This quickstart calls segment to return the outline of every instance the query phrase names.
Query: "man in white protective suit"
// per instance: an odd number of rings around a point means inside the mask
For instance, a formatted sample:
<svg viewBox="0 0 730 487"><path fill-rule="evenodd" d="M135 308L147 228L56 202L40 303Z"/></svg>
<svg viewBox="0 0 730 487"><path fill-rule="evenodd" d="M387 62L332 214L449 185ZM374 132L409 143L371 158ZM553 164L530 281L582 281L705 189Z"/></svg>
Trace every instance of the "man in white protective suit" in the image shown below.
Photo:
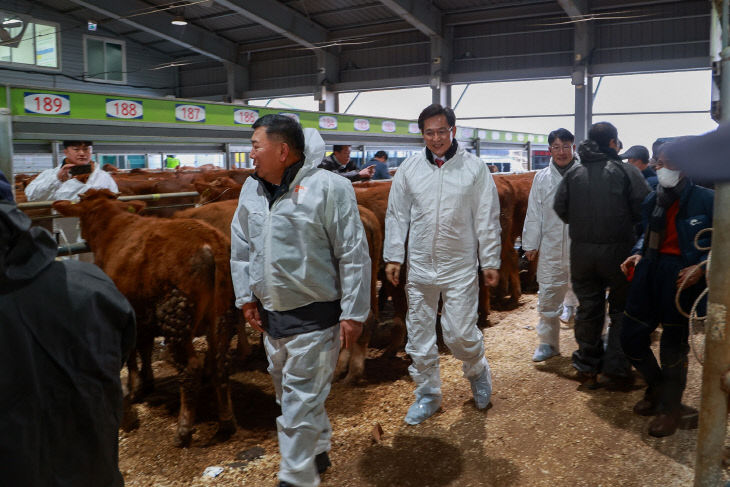
<svg viewBox="0 0 730 487"><path fill-rule="evenodd" d="M485 163L459 146L455 138L456 131L454 111L434 103L422 111L417 121L426 145L424 150L407 158L398 168L390 191L386 221L384 253L387 280L397 286L400 267L406 256L405 244L408 240L408 268L407 281L408 311L406 321L408 336L406 351L413 361L408 371L416 384L415 401L408 411L404 421L414 426L430 417L439 409L442 397L435 327L439 296L443 301L441 319L444 341L455 357L463 362L463 374L470 381L476 407L485 410L489 404L492 389L490 368L484 354L483 333L477 328L478 283L479 269L486 285L495 286L499 280L500 248L499 200L495 184Z"/></svg>
<svg viewBox="0 0 730 487"><path fill-rule="evenodd" d="M551 158L549 165L536 174L530 191L526 216L522 236L522 246L528 260L533 261L539 257L537 268L537 279L539 287L539 301L538 306L539 318L537 329L539 343L531 360L541 362L559 354L560 315L563 310L563 300L570 291L570 242L568 234L568 225L561 220L553 209L553 200L557 189L566 171L576 164L574 138L573 134L564 128L560 128L551 132L548 137L548 141Z"/></svg>
<svg viewBox="0 0 730 487"><path fill-rule="evenodd" d="M68 140L63 142L64 148L64 159L60 167L47 169L40 173L24 190L28 201L63 200L68 200L76 198L90 189L108 189L114 192L118 192L118 186L110 174L101 169L101 165L92 161L93 145L91 141L74 141ZM59 243L64 244L75 243L80 240L79 218L75 217L55 218L53 224L53 231ZM82 260L93 262L90 252Z"/></svg>
<svg viewBox="0 0 730 487"><path fill-rule="evenodd" d="M330 466L331 426L324 407L341 345L349 349L358 338L369 312L371 265L368 248L351 182L337 174L317 168L325 152L324 141L315 129L302 129L298 122L286 116L271 114L258 119L253 125L252 150L255 172L244 184L231 227L231 268L237 306L241 307L249 324L264 334L264 343L281 413L277 420L280 454L279 486L313 487L320 483L320 475Z"/></svg>

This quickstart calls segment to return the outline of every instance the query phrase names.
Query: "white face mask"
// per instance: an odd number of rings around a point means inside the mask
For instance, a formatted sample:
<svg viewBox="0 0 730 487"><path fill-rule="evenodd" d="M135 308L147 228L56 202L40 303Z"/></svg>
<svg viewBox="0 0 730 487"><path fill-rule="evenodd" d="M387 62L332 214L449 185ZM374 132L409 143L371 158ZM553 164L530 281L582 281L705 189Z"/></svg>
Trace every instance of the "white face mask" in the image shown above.
<svg viewBox="0 0 730 487"><path fill-rule="evenodd" d="M681 174L679 170L671 170L665 167L657 170L657 176L659 185L665 188L672 188L676 186L679 182L681 178Z"/></svg>

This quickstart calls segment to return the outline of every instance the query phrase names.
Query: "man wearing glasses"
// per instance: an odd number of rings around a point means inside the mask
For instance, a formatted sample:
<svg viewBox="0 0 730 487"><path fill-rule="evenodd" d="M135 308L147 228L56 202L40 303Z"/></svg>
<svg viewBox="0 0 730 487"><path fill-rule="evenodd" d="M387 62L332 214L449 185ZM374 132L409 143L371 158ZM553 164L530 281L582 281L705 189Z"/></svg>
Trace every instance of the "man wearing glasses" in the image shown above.
<svg viewBox="0 0 730 487"><path fill-rule="evenodd" d="M492 391L490 368L484 355L483 335L476 325L478 297L478 268L486 285L493 286L498 283L500 262L499 200L495 184L485 163L459 146L456 140L455 116L453 110L434 103L422 111L417 121L426 145L424 150L407 158L397 171L390 191L386 221L384 253L387 280L397 286L401 263L405 262L405 244L408 239L408 274L406 288L409 306L406 322L408 334L407 352L413 361L408 371L416 384L415 401L404 418L407 424L415 425L432 416L440 407L442 398L435 328L439 296L444 301L441 318L444 340L454 357L462 361L464 376L469 380L477 409L487 409Z"/></svg>
<svg viewBox="0 0 730 487"><path fill-rule="evenodd" d="M531 188L522 236L522 246L529 261L533 261L539 257L537 268L537 279L539 287L539 320L537 327L539 342L531 360L541 362L559 354L560 317L564 299L569 293L575 301L570 285L570 270L568 225L561 221L553 209L553 202L557 188L566 172L576 164L574 138L573 134L564 128L560 128L551 132L548 137L549 149L552 157L549 166L541 170L536 174ZM574 306L574 302L567 303Z"/></svg>

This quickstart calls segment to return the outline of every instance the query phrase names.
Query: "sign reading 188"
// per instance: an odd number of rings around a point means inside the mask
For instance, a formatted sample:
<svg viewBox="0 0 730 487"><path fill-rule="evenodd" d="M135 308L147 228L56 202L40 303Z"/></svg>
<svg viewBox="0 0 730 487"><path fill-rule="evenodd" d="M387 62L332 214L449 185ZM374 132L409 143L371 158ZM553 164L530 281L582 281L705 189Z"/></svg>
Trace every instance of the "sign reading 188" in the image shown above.
<svg viewBox="0 0 730 487"><path fill-rule="evenodd" d="M142 101L113 99L106 99L106 114L108 118L137 119L143 118L143 105Z"/></svg>
<svg viewBox="0 0 730 487"><path fill-rule="evenodd" d="M57 115L70 115L70 102L69 95L56 94L50 93L38 93L24 92L24 108L26 113Z"/></svg>

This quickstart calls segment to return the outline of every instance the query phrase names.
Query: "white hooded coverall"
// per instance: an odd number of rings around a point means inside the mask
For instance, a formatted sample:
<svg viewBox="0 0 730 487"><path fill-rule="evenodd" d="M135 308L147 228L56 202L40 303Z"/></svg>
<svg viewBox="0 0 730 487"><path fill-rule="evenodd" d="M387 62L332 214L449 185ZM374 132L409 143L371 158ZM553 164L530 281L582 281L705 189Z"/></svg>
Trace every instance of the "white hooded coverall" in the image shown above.
<svg viewBox="0 0 730 487"><path fill-rule="evenodd" d="M370 256L352 185L346 178L317 167L325 153L324 141L315 129L305 129L305 162L289 186L289 191L275 201L271 206L258 180L249 177L243 186L231 227L231 268L237 307L258 299L268 311L288 311L313 303L340 300L341 311L340 320L350 319L361 322L366 321L370 306ZM324 408L339 350L339 325L277 339L265 333L264 341L277 399L283 414L276 419L281 457L279 479L300 486L317 486L320 481L314 462L314 456L330 449L331 426Z"/></svg>
<svg viewBox="0 0 730 487"><path fill-rule="evenodd" d="M491 385L491 377L484 353L483 335L476 325L478 298L478 269L498 269L500 265L500 247L499 201L495 184L485 163L460 147L454 156L439 168L426 159L426 149L405 159L395 174L390 192L386 220L384 255L385 262L404 263L406 238L408 241L408 271L407 280L408 312L406 320L408 339L406 350L413 362L408 371L416 384L416 400L426 395L441 396L438 354L435 327L439 295L444 299L441 319L444 341L455 357L463 362L464 377L475 379L486 370Z"/></svg>
<svg viewBox="0 0 730 487"><path fill-rule="evenodd" d="M70 200L76 198L90 189L108 189L113 192L118 192L118 187L111 174L103 170L100 164L96 163L85 184L73 177L63 182L59 180L57 176L62 166L45 170L38 175L24 190L28 201L41 201ZM73 217L54 218L53 225L54 232L58 233L60 237L60 243L67 245L81 241L79 217ZM84 261L93 262L92 253L88 254L80 254L88 257Z"/></svg>
<svg viewBox="0 0 730 487"><path fill-rule="evenodd" d="M577 300L570 287L570 240L568 234L569 228L558 216L553 209L553 201L558 187L563 177L557 169L551 159L550 164L535 175L529 196L528 205L522 236L522 246L525 251L539 250L537 270L537 279L539 287L539 297L538 310L540 317L537 327L539 342L552 346L555 351L559 352L560 315L565 297L567 305L577 306Z"/></svg>

